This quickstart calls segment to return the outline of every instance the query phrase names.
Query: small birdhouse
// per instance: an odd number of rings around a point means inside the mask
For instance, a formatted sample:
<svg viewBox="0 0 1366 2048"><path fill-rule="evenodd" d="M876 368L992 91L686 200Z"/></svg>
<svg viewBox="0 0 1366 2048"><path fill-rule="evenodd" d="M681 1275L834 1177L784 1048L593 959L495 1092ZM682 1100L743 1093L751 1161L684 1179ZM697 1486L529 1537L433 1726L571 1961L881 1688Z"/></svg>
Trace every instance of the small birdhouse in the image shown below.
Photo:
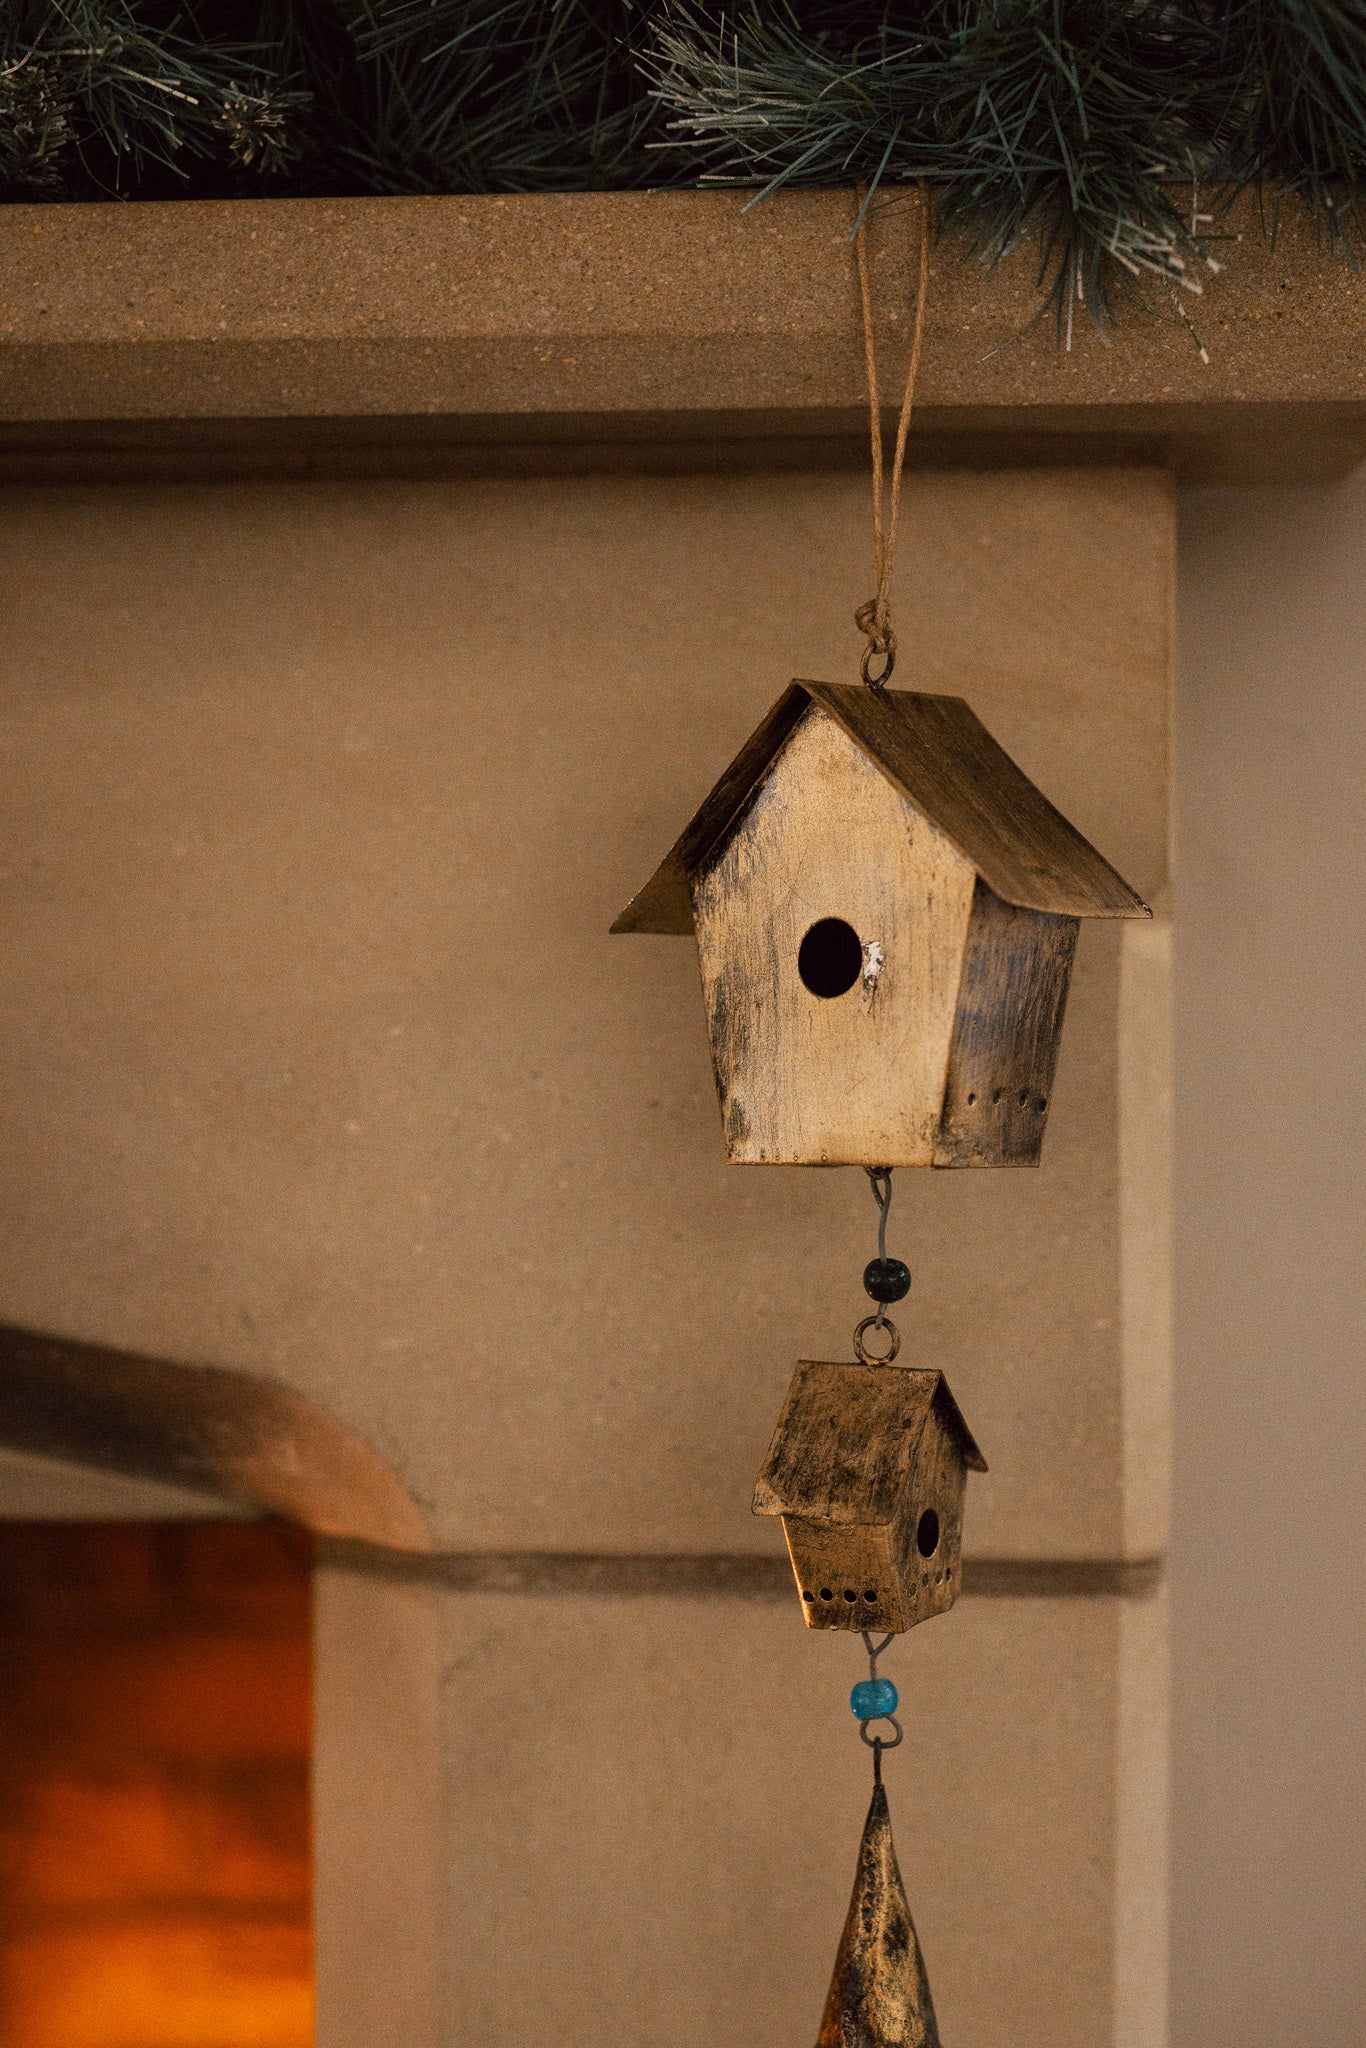
<svg viewBox="0 0 1366 2048"><path fill-rule="evenodd" d="M807 1626L901 1632L951 1607L961 1587L961 1543L966 1474L988 1469L941 1372L883 1364L802 1362L798 1366L754 1495L753 1512L781 1516Z"/></svg>
<svg viewBox="0 0 1366 2048"><path fill-rule="evenodd" d="M959 698L794 681L746 744L647 885L614 922L613 932L696 933L711 1048L729 1161L938 1167L1038 1164L1079 920L1149 915L1139 897L1040 793Z"/></svg>

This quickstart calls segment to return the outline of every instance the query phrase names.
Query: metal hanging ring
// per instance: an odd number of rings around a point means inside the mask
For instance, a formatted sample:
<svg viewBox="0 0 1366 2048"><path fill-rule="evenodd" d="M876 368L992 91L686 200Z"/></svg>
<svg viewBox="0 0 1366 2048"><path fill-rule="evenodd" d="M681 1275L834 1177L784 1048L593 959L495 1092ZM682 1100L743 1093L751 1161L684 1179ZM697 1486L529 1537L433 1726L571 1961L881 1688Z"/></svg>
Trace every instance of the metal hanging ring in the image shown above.
<svg viewBox="0 0 1366 2048"><path fill-rule="evenodd" d="M903 1739L903 1731L901 1725L895 1716L887 1715L860 1722L860 1738L870 1748L880 1743L883 1750L889 1750L899 1746ZM883 1722L889 1723L896 1731L894 1738L888 1738L884 1736L871 1736L868 1732L869 1728Z"/></svg>
<svg viewBox="0 0 1366 2048"><path fill-rule="evenodd" d="M901 1340L898 1328L890 1318L885 1316L869 1315L860 1322L854 1333L853 1343L857 1358L863 1364L872 1366L890 1364L896 1357L900 1348ZM881 1355L869 1353L864 1343L865 1333L875 1326L879 1326L879 1320L881 1328L890 1333L890 1348Z"/></svg>
<svg viewBox="0 0 1366 2048"><path fill-rule="evenodd" d="M879 690L887 686L895 667L895 646L890 642L881 650L872 642L866 647L861 659L861 674L863 682L872 689ZM884 664L879 674L875 676L870 672L871 664L880 654Z"/></svg>

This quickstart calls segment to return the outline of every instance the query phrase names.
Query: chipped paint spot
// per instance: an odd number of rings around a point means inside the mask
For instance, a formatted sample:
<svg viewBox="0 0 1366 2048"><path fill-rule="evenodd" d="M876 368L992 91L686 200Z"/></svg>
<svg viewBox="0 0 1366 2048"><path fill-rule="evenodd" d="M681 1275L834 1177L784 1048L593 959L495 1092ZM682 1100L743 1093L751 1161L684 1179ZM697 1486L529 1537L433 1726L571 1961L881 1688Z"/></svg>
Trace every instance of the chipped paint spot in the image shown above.
<svg viewBox="0 0 1366 2048"><path fill-rule="evenodd" d="M884 950L879 941L866 941L863 948L864 959L862 982L865 993L871 995L876 992L878 981L885 964Z"/></svg>

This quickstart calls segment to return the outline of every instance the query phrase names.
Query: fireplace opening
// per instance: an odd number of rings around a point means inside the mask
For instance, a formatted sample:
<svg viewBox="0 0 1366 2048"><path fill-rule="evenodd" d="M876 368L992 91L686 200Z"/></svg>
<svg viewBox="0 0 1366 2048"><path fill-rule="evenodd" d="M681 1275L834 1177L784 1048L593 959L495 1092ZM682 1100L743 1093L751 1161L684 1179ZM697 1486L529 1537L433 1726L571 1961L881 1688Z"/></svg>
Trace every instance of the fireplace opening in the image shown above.
<svg viewBox="0 0 1366 2048"><path fill-rule="evenodd" d="M45 1523L0 1521L0 2039L6 2048L309 2048L313 2035L309 1812L311 1547L306 1534L281 1524L240 1522Z"/></svg>

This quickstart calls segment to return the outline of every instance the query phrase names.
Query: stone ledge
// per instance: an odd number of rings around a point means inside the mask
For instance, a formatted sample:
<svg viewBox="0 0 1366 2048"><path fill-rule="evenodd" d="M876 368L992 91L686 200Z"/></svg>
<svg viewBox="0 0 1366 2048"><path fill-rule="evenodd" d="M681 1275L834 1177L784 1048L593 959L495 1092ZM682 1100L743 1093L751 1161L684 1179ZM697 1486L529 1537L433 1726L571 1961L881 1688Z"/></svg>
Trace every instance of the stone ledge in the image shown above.
<svg viewBox="0 0 1366 2048"><path fill-rule="evenodd" d="M839 413L422 415L0 421L0 483L365 480L678 474L867 469L867 417L848 407ZM912 437L912 466L920 470L1074 469L1110 466L1169 469L1189 483L1301 483L1344 475L1366 454L1366 407L1252 401L1110 406L1100 418L1096 407L944 407L922 410Z"/></svg>
<svg viewBox="0 0 1366 2048"><path fill-rule="evenodd" d="M320 1559L333 1566L397 1581L438 1584L452 1591L502 1594L721 1597L790 1601L794 1598L792 1569L785 1555L503 1552L447 1553L406 1552L356 1541L322 1537L318 1547ZM1162 1559L1014 1559L966 1556L963 1567L963 1596L979 1598L1147 1598L1159 1591L1163 1575Z"/></svg>
<svg viewBox="0 0 1366 2048"><path fill-rule="evenodd" d="M791 193L746 210L745 193L651 193L23 207L0 209L0 440L10 477L246 467L248 473L376 472L620 465L623 443L654 451L652 466L768 462L778 444L794 443L813 465L858 457L864 379L845 192ZM936 250L916 432L923 459L976 464L1160 460L1191 476L1270 480L1340 473L1366 450L1366 284L1295 218L1271 247L1249 202L1232 221L1242 238L1232 266L1194 304L1209 364L1159 294L1127 307L1108 346L1083 323L1070 353L1059 352L1046 323L1024 334L1034 308L1034 260L1025 252L990 275L959 245ZM875 231L889 391L907 318L911 208L896 207Z"/></svg>

